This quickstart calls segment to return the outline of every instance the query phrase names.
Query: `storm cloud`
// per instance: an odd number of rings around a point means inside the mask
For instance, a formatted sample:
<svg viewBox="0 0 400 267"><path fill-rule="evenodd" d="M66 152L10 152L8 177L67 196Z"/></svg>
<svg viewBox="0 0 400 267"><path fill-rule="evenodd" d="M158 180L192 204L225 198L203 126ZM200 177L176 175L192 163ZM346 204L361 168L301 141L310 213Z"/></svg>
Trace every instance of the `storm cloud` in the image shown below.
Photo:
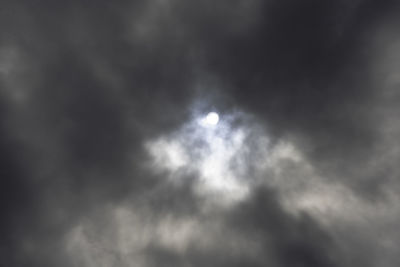
<svg viewBox="0 0 400 267"><path fill-rule="evenodd" d="M0 5L0 266L140 266L147 267L170 266L262 266L293 267L399 266L399 204L400 189L398 163L400 159L399 61L400 57L399 6L395 1L360 0L342 1L247 0L195 1L172 0L70 1L3 1ZM206 122L208 112L218 112L219 121Z"/></svg>

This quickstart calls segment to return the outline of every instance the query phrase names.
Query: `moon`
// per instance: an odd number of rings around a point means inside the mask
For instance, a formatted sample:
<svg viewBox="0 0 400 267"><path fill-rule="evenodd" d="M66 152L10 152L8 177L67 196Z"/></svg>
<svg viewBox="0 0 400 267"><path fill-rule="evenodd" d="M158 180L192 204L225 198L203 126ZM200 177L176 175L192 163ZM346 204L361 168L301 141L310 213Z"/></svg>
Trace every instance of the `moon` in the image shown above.
<svg viewBox="0 0 400 267"><path fill-rule="evenodd" d="M209 125L214 126L218 124L219 120L219 115L215 112L210 112L210 114L209 112L205 118L205 122Z"/></svg>

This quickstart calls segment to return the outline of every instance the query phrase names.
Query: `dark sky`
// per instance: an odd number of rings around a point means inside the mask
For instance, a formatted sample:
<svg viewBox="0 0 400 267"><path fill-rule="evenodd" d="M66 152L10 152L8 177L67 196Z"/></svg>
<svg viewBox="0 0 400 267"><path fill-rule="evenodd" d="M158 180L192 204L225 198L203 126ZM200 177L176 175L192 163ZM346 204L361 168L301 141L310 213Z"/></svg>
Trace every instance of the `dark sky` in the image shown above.
<svg viewBox="0 0 400 267"><path fill-rule="evenodd" d="M395 0L141 0L93 1L1 0L0 8L0 266L17 267L137 267L240 267L309 267L399 267L400 239L400 120L400 5ZM215 125L206 119L208 112L218 112L220 121Z"/></svg>

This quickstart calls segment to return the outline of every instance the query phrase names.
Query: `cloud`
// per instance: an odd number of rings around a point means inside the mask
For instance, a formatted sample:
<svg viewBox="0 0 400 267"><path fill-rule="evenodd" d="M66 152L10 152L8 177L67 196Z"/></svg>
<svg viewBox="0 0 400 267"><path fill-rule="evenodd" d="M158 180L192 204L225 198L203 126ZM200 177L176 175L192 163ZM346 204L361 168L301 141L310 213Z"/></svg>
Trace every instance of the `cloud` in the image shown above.
<svg viewBox="0 0 400 267"><path fill-rule="evenodd" d="M11 266L311 266L398 266L397 206L399 193L397 163L399 158L398 95L398 7L395 1L356 0L352 1L277 1L241 0L203 1L155 0L151 1L98 1L94 4L84 1L54 2L2 1L0 11L0 166L2 180L0 188L0 265ZM195 122L210 111L219 112L220 120L216 128L205 128Z"/></svg>

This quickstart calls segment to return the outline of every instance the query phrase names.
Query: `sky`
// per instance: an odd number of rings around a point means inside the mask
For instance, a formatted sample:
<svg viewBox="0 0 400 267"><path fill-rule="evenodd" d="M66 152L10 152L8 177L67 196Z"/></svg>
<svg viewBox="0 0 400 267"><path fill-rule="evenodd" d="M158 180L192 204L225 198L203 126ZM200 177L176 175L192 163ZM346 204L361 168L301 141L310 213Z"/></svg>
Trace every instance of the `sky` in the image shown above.
<svg viewBox="0 0 400 267"><path fill-rule="evenodd" d="M400 145L400 4L393 0L204 0L28 1L2 0L0 7L0 266L31 267L228 267L354 267L399 267L400 239Z"/></svg>

